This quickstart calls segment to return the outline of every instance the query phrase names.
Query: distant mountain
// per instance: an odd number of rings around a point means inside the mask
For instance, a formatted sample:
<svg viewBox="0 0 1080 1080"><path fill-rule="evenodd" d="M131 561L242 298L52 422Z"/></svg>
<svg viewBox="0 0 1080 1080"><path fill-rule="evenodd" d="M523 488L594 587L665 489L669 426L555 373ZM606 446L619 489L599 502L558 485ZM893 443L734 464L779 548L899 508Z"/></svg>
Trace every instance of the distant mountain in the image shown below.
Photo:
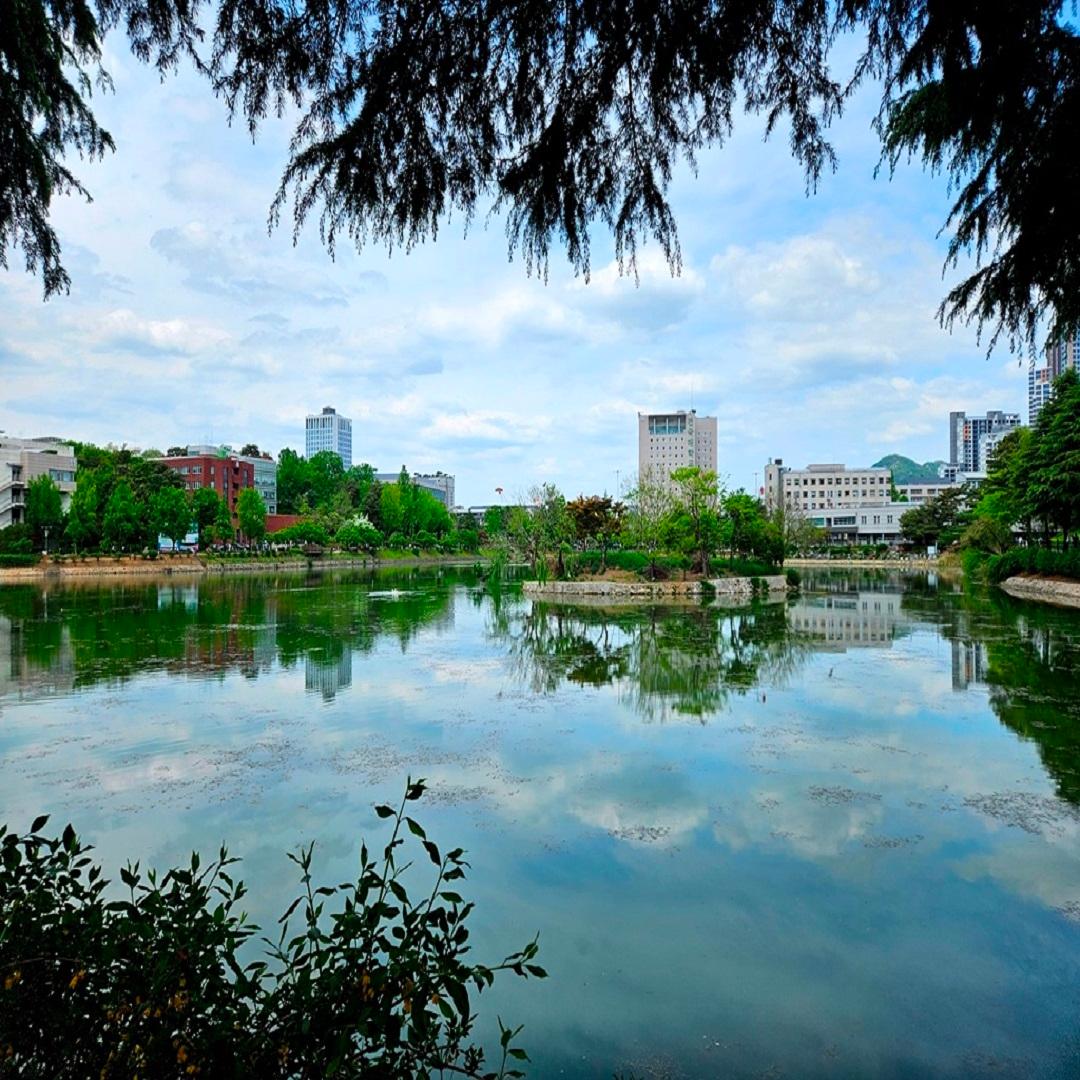
<svg viewBox="0 0 1080 1080"><path fill-rule="evenodd" d="M907 457L897 454L890 454L875 463L873 467L883 467L888 468L892 471L893 481L896 485L933 482L939 479L938 467L946 463L939 461L932 461L920 464Z"/></svg>

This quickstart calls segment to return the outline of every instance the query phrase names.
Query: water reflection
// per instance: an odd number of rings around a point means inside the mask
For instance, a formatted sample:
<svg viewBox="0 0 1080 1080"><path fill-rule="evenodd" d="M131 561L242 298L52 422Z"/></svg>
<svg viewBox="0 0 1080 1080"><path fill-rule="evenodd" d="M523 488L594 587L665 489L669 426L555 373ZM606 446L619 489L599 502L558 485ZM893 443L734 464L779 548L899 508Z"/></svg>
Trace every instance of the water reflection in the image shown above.
<svg viewBox="0 0 1080 1080"><path fill-rule="evenodd" d="M286 668L303 666L306 688L328 700L350 686L353 654L370 652L379 641L396 642L403 651L415 635L428 627L448 632L453 626L452 596L455 585L473 583L473 575L463 570L418 579L414 571L301 578L295 576L209 579L186 583L87 584L45 589L32 585L0 588L0 695L25 699L105 683L122 683L140 673L158 670L201 678L223 678L232 672L254 679L278 664Z"/></svg>
<svg viewBox="0 0 1080 1080"><path fill-rule="evenodd" d="M357 835L380 836L370 804L396 794L407 772L430 779L425 826L470 850L478 955L490 955L539 928L551 987L498 987L484 1014L526 1020L535 1076L742 1076L1050 1075L1080 1005L1080 818L1080 618L920 576L873 573L807 575L800 596L733 610L713 606L611 607L532 602L510 588L492 597L469 572L207 580L61 590L0 589L0 783L6 816L22 823L47 810L73 817L114 863L135 852L161 864L225 838L246 857L250 880L270 882L268 907L284 887L283 849L316 838L329 880L354 871Z"/></svg>

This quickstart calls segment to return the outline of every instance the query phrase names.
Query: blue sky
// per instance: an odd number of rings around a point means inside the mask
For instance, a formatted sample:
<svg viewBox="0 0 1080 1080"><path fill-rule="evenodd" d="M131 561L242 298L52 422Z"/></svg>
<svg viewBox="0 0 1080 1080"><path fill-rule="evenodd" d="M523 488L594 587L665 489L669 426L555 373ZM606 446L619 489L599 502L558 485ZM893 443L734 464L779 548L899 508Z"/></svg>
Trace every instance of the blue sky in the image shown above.
<svg viewBox="0 0 1080 1080"><path fill-rule="evenodd" d="M795 465L828 460L863 466L892 451L922 460L947 456L947 412L1001 408L1026 413L1026 369L1002 347L988 359L973 330L942 331L933 314L952 277L942 278L943 243L935 238L949 207L945 183L914 166L874 179L879 147L870 127L877 99L869 88L833 129L840 167L810 197L782 132L765 143L759 118L742 116L728 145L702 155L696 175L681 169L672 190L684 257L682 276L673 279L655 244L641 254L639 284L616 273L609 236L594 236L592 279L586 284L556 252L547 283L528 277L520 259L510 263L501 221L480 219L464 237L459 221L444 223L437 241L410 252L341 247L332 261L310 227L293 247L289 223L267 236L266 219L285 158L288 123L271 122L254 144L193 75L158 80L111 39L105 56L116 92L96 99L97 113L118 144L105 162L78 166L95 202L61 201L54 215L74 284L70 296L42 302L39 282L18 269L0 273L0 430L19 435L49 434L145 447L207 441L303 449L303 416L330 403L352 418L354 458L384 470L440 468L456 474L458 501L482 504L550 479L571 495L615 489L636 467L636 411L688 407L719 417L719 471L731 487L753 485L770 455Z"/></svg>

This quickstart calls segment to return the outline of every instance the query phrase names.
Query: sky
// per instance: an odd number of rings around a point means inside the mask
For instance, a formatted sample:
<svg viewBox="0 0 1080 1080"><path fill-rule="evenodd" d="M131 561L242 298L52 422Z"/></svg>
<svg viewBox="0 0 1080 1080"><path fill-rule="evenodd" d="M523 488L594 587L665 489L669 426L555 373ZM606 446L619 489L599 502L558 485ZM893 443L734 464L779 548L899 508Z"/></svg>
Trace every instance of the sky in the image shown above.
<svg viewBox="0 0 1080 1080"><path fill-rule="evenodd" d="M287 156L288 122L266 124L255 143L193 74L183 72L162 82L111 38L104 55L116 92L95 97L95 112L118 146L103 162L75 164L94 201L61 199L53 214L73 283L70 295L43 301L40 281L25 273L17 253L0 276L0 431L19 436L48 435L144 448L208 442L303 450L304 416L331 404L353 421L353 457L383 470L454 473L459 504L505 501L549 480L570 496L624 490L637 465L637 412L689 408L718 417L718 471L729 487L755 488L768 458L865 466L894 451L921 461L948 457L948 411L1026 410L1026 367L1001 346L988 357L973 328L941 329L934 312L957 272L943 275L944 241L937 237L949 207L945 180L914 165L874 178L880 150L871 125L878 97L869 87L832 128L840 165L811 196L781 132L765 142L760 117L740 116L732 139L676 174L671 193L684 259L676 277L654 243L640 255L638 280L618 274L609 235L594 233L592 278L586 283L555 250L546 282L529 276L521 259L509 261L503 223L480 215L466 234L460 221L443 222L437 239L409 252L341 246L331 260L312 223L293 246L290 218L268 235L267 216Z"/></svg>

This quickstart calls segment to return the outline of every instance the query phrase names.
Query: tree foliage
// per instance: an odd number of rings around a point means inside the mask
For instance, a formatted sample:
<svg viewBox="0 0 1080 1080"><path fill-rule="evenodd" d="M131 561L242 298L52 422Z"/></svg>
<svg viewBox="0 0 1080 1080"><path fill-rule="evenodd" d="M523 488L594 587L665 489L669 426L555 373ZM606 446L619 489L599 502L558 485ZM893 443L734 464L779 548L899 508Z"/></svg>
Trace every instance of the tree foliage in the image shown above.
<svg viewBox="0 0 1080 1080"><path fill-rule="evenodd" d="M945 175L956 195L946 226L950 264L972 252L977 268L949 293L940 309L944 320L971 319L996 334L1033 338L1040 315L1050 311L1054 336L1080 326L1080 162L1072 149L1080 108L1080 41L1066 0L951 0L839 0L688 0L678 5L575 0L560 5L494 0L468 3L348 0L19 0L0 45L0 115L7 117L0 157L0 257L21 248L30 271L41 271L47 296L68 286L49 215L53 195L82 188L65 163L73 150L93 159L113 145L88 108L91 85L106 78L99 65L102 34L122 25L137 57L167 72L187 55L252 134L270 114L296 116L296 127L270 216L274 223L290 209L294 234L313 216L331 252L340 239L409 247L433 236L452 213L468 221L486 206L503 212L511 253L520 252L528 269L546 273L552 247L562 246L576 271L589 275L594 226L610 229L620 265L633 269L640 244L655 238L675 269L680 265L679 239L667 192L676 167L729 138L738 106L763 117L767 133L783 129L811 187L836 164L827 129L859 87L874 79L883 87L878 125L888 168L911 156Z"/></svg>
<svg viewBox="0 0 1080 1080"><path fill-rule="evenodd" d="M35 547L42 550L46 545L46 529L52 535L54 545L61 541L60 532L63 521L62 497L59 489L49 475L42 475L35 478L27 485L25 513L26 524L30 529Z"/></svg>
<svg viewBox="0 0 1080 1080"><path fill-rule="evenodd" d="M170 487L163 488L155 494L151 507L155 530L169 539L175 547L187 536L192 524L192 508L186 492L182 489Z"/></svg>
<svg viewBox="0 0 1080 1080"><path fill-rule="evenodd" d="M517 1033L504 1028L495 1068L485 1067L483 1051L471 1042L475 996L492 985L499 971L543 978L535 940L497 964L473 963L468 955L471 905L458 892L467 867L461 848L443 852L407 812L424 791L424 781L410 782L400 805L374 808L393 828L379 860L362 845L356 881L315 887L313 845L289 856L300 876L299 892L259 951L260 929L243 915L246 889L225 847L205 863L194 853L188 864L160 874L129 864L119 871L121 889L111 890L100 866L69 824L60 837L46 836L43 816L22 836L0 828L0 1062L4 1075L54 1077L262 1077L414 1077L449 1074L489 1078L523 1076L514 1066L528 1056L512 1042ZM412 885L420 872L406 857L407 841L430 871L418 890Z"/></svg>
<svg viewBox="0 0 1080 1080"><path fill-rule="evenodd" d="M253 488L244 488L237 497L237 515L240 531L249 542L259 544L266 535L266 516L267 512L265 502L261 494Z"/></svg>

